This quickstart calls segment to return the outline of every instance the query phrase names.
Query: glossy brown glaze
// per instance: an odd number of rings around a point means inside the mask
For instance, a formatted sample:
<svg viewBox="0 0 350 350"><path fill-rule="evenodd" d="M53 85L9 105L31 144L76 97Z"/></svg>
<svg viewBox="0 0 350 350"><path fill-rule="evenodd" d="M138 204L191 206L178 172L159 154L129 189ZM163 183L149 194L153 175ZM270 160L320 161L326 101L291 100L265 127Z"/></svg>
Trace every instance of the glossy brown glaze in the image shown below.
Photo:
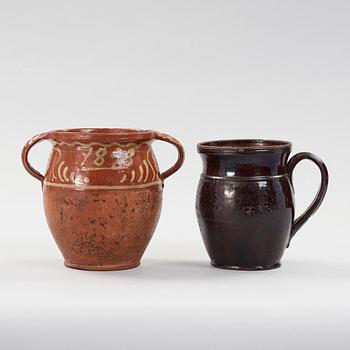
<svg viewBox="0 0 350 350"><path fill-rule="evenodd" d="M45 214L51 231L64 257L66 266L75 268L91 270L116 270L137 267L155 229L161 212L163 181L181 167L184 157L184 152L180 143L170 136L153 131L129 129L69 129L52 131L35 136L25 146L22 153L23 164L29 173L42 182ZM169 142L178 148L178 159L175 165L161 174L150 144L157 139ZM29 151L33 145L43 140L50 140L53 146L45 177L32 168L27 159Z"/></svg>
<svg viewBox="0 0 350 350"><path fill-rule="evenodd" d="M198 187L196 205L197 218L202 236L213 266L221 268L249 270L261 270L279 267L282 256L291 239L299 229L318 208L326 193L328 182L328 175L326 167L322 161L313 154L305 152L297 154L288 161L291 148L291 143L285 141L271 140L224 140L200 143L197 148L203 160L203 170ZM303 159L308 159L314 162L320 169L322 178L319 190L314 200L307 210L298 218L294 221L294 193L292 183L292 173L295 165Z"/></svg>

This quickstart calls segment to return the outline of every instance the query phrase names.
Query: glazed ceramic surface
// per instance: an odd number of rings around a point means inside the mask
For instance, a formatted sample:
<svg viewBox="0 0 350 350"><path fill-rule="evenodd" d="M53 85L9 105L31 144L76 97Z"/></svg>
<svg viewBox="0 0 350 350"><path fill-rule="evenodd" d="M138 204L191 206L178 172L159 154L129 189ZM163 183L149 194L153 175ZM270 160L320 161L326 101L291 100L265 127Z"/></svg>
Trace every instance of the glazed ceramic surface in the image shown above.
<svg viewBox="0 0 350 350"><path fill-rule="evenodd" d="M305 152L297 154L287 161L291 150L291 143L285 141L267 140L223 140L200 143L197 148L203 162L203 172L199 181L196 204L196 211L201 233L213 266L222 268L255 270L268 269L279 267L282 256L291 239L299 229L318 208L326 193L328 182L328 173L325 165L317 156ZM292 183L292 172L297 163L304 159L309 159L317 165L321 172L322 179L320 188L313 202L305 212L298 218L294 220L294 193Z"/></svg>
<svg viewBox="0 0 350 350"><path fill-rule="evenodd" d="M177 140L169 136L155 131L128 129L69 129L52 131L35 136L25 146L22 153L23 164L28 172L42 182L44 205L47 221L54 238L64 257L66 266L76 268L94 270L114 270L131 268L139 265L142 256L155 230L161 212L163 181L182 166L184 155L183 148ZM176 146L178 150L178 159L175 165L161 174L150 144L156 139L168 142ZM47 170L44 176L32 168L27 159L30 148L35 144L48 139L52 144L52 151Z"/></svg>

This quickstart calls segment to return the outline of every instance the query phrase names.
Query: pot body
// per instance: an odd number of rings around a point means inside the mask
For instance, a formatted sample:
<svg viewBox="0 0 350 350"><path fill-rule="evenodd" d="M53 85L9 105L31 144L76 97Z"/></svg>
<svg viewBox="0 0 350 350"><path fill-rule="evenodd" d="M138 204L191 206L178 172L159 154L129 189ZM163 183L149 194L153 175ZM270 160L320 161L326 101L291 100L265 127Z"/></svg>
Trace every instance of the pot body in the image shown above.
<svg viewBox="0 0 350 350"><path fill-rule="evenodd" d="M152 236L158 221L161 209L162 197L162 183L160 179L158 167L149 142L129 143L125 144L117 142L102 143L65 142L53 141L53 149L43 187L44 208L49 227L65 259L65 264L70 267L93 269L119 269L135 267L139 264L142 256Z"/></svg>
<svg viewBox="0 0 350 350"><path fill-rule="evenodd" d="M152 236L158 222L161 210L162 200L163 181L182 165L184 155L182 145L170 136L153 131L129 129L68 129L54 131L38 135L28 141L22 152L22 160L27 171L42 182L44 207L48 225L57 244L64 257L66 266L75 268L91 270L115 270L131 268L138 266L141 258ZM175 165L161 175L151 145L154 139L164 140L178 147L179 157ZM27 153L34 144L46 139L50 140L53 146L46 173L42 175L30 166Z"/></svg>
<svg viewBox="0 0 350 350"><path fill-rule="evenodd" d="M201 153L204 166L198 187L196 205L196 212L201 233L212 264L217 267L254 270L274 268L280 266L280 260L288 243L294 218L294 202L291 182L286 170L287 159L290 151L289 149L281 149L264 152L256 151L227 153L225 152Z"/></svg>

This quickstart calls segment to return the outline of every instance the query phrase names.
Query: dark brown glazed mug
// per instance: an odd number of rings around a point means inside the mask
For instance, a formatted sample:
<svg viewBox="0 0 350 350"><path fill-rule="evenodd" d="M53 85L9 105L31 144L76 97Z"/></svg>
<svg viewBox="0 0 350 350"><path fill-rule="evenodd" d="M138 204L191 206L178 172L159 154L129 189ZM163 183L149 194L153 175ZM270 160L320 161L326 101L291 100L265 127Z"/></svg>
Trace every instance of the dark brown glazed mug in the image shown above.
<svg viewBox="0 0 350 350"><path fill-rule="evenodd" d="M132 268L138 266L141 258L155 230L161 210L164 180L180 168L184 159L184 151L180 142L168 135L152 130L124 129L85 129L56 130L40 134L29 140L22 150L22 160L25 168L30 174L41 182L43 190L44 208L48 224L55 240L64 257L66 266L74 268L90 270L118 270ZM151 145L154 140L167 141L178 149L178 158L175 164L161 174ZM52 144L52 150L45 175L42 175L28 163L28 153L35 144L48 139Z"/></svg>
<svg viewBox="0 0 350 350"><path fill-rule="evenodd" d="M307 152L298 153L288 160L291 149L291 142L271 140L243 139L241 140L222 140L199 143L197 149L201 156L203 163L203 170L198 187L196 203L197 218L202 236L213 266L221 268L244 270L260 270L271 269L279 267L282 256L291 239L306 221L316 212L323 200L327 190L328 180L328 172L325 165L319 157ZM305 212L298 218L294 219L294 191L292 181L292 174L296 165L303 159L309 159L317 165L321 173L321 184L314 200Z"/></svg>

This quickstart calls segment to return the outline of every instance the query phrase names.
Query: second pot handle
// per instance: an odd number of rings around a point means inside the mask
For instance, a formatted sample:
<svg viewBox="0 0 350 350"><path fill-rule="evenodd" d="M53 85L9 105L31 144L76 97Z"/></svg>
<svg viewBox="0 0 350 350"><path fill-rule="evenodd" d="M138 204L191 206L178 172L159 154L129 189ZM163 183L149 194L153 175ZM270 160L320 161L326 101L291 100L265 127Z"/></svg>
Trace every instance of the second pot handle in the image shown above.
<svg viewBox="0 0 350 350"><path fill-rule="evenodd" d="M49 138L47 133L42 133L31 138L26 144L23 148L22 153L22 162L24 166L28 173L37 179L38 179L42 184L44 180L44 176L38 171L33 168L29 162L28 157L29 152L32 147L36 144L40 142Z"/></svg>
<svg viewBox="0 0 350 350"><path fill-rule="evenodd" d="M291 240L296 233L305 223L317 210L321 204L325 196L327 190L328 184L328 171L326 166L320 158L313 154L308 152L302 152L295 155L288 161L287 166L287 171L289 175L292 183L292 174L295 167L301 160L307 159L312 161L319 169L321 173L321 183L317 193L314 199L308 208L293 222L290 236L289 240L288 245L289 246Z"/></svg>
<svg viewBox="0 0 350 350"><path fill-rule="evenodd" d="M161 180L163 181L168 177L177 171L182 165L184 161L184 149L180 142L174 138L166 134L157 132L155 138L158 140L164 141L169 143L173 145L177 148L178 152L178 158L175 164L171 167L162 173L160 175Z"/></svg>

